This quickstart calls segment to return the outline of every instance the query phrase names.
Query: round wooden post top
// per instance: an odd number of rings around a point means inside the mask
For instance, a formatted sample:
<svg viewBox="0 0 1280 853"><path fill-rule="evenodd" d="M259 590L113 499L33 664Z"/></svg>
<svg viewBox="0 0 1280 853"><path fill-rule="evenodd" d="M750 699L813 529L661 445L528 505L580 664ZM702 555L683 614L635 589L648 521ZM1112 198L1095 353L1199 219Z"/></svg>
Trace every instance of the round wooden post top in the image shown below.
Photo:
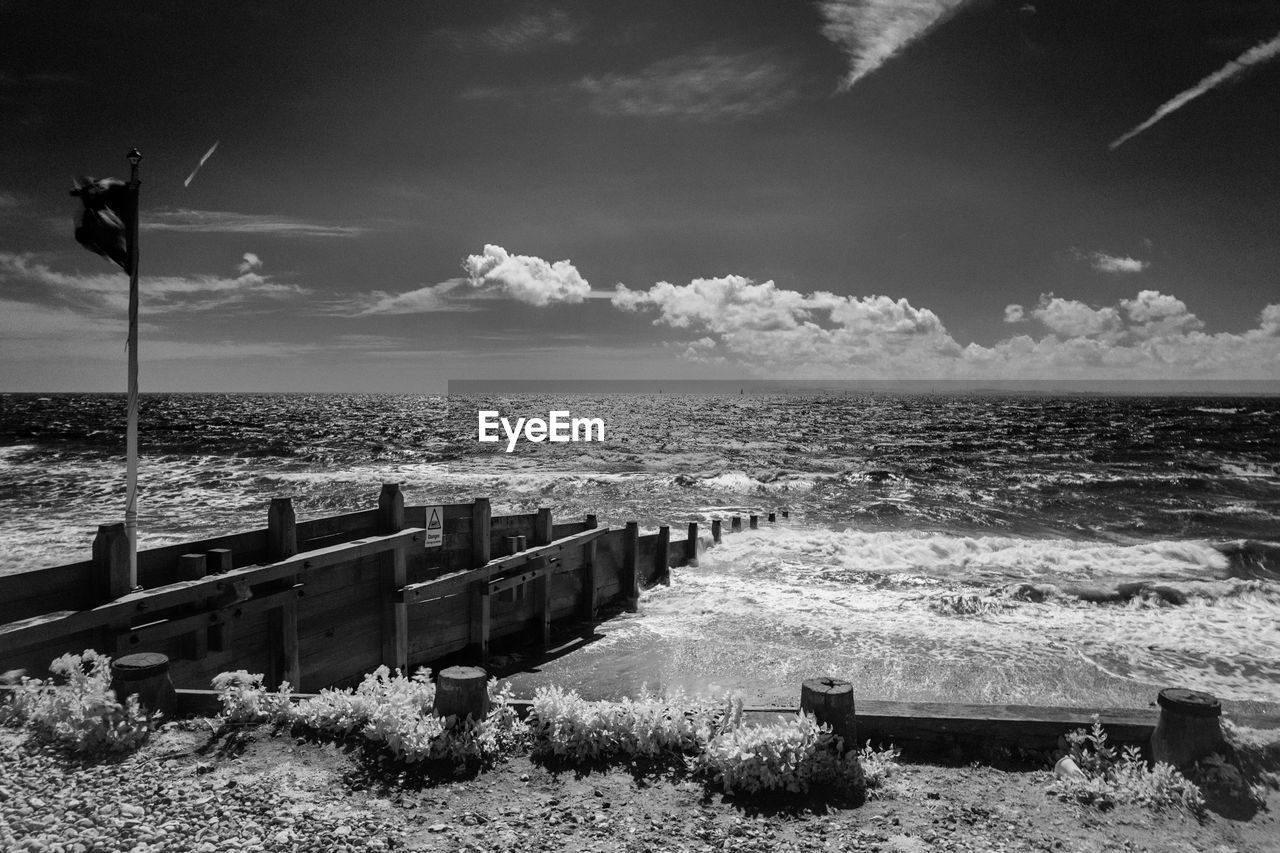
<svg viewBox="0 0 1280 853"><path fill-rule="evenodd" d="M1211 694L1183 688L1165 688L1158 693L1157 703L1162 708L1185 716L1206 717L1216 717L1221 715L1221 705L1218 699Z"/></svg>
<svg viewBox="0 0 1280 853"><path fill-rule="evenodd" d="M487 681L487 673L483 668L471 666L463 666L459 665L446 668L440 672L440 677L446 679L455 681L473 679L483 679Z"/></svg>
<svg viewBox="0 0 1280 853"><path fill-rule="evenodd" d="M830 677L822 677L803 681L802 687L815 693L831 695L836 694L851 693L853 688L851 682L841 679Z"/></svg>
<svg viewBox="0 0 1280 853"><path fill-rule="evenodd" d="M123 681L136 681L167 673L169 669L169 659L165 654L150 652L144 652L127 655L119 658L112 662L111 666L113 675Z"/></svg>

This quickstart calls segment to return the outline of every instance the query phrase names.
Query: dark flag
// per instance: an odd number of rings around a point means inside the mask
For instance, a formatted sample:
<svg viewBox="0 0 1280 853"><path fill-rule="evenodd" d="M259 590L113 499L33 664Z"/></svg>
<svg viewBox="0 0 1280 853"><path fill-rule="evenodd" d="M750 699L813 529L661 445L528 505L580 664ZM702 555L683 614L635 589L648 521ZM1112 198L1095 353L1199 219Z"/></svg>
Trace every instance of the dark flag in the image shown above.
<svg viewBox="0 0 1280 853"><path fill-rule="evenodd" d="M115 262L126 272L131 272L127 224L133 214L131 196L128 185L121 181L111 178L98 179L82 177L70 194L80 197L84 205L84 210L75 231L75 239L86 248Z"/></svg>

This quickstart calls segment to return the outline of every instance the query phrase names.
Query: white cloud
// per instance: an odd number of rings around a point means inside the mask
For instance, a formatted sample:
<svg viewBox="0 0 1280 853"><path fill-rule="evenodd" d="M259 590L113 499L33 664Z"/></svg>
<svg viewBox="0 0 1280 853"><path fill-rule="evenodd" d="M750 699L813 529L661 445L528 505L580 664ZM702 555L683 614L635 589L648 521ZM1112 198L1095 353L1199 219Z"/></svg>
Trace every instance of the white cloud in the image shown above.
<svg viewBox="0 0 1280 853"><path fill-rule="evenodd" d="M148 211L139 226L142 231L167 231L197 233L265 234L284 237L348 238L363 235L368 229L362 226L338 225L278 216L217 211L178 209L174 210Z"/></svg>
<svg viewBox="0 0 1280 853"><path fill-rule="evenodd" d="M654 312L655 323L697 336L677 344L685 359L730 362L759 375L798 378L1134 379L1273 378L1280 374L1280 304L1263 308L1257 328L1241 334L1202 332L1203 324L1178 298L1149 289L1111 306L1096 307L1046 294L1030 312L1015 304L1005 307L1006 322L1036 319L1044 329L1042 336L1017 335L989 346L957 343L934 312L885 296L853 297L817 292L805 294L735 275L675 285L663 281L644 291L619 286L612 303L621 310Z"/></svg>
<svg viewBox="0 0 1280 853"><path fill-rule="evenodd" d="M467 283L467 279L457 278L398 294L377 290L345 303L340 307L338 313L350 316L392 315L477 310L459 299L457 288Z"/></svg>
<svg viewBox="0 0 1280 853"><path fill-rule="evenodd" d="M238 266L238 272L242 275L262 268L262 261L255 253L245 252L242 258L242 262Z"/></svg>
<svg viewBox="0 0 1280 853"><path fill-rule="evenodd" d="M492 49L507 53L523 53L549 46L568 46L578 42L583 32L583 27L562 10L552 10L516 16L483 31L479 37L479 42Z"/></svg>
<svg viewBox="0 0 1280 853"><path fill-rule="evenodd" d="M1249 50L1217 71L1204 78L1194 86L1180 93L1159 107L1151 117L1110 143L1109 148L1113 150L1193 100L1242 73L1252 66L1258 65L1280 56L1280 33L1270 40L1259 44Z"/></svg>
<svg viewBox="0 0 1280 853"><path fill-rule="evenodd" d="M799 92L788 70L766 53L731 54L705 52L687 54L658 61L633 74L614 73L582 78L574 88L587 96L589 108L603 116L671 117L708 121L746 118L776 111L797 97Z"/></svg>
<svg viewBox="0 0 1280 853"><path fill-rule="evenodd" d="M478 288L492 288L505 295L530 305L543 306L558 302L579 303L589 296L590 287L570 261L564 260L550 263L538 257L510 254L500 246L486 244L481 254L468 256L463 267L472 286Z"/></svg>
<svg viewBox="0 0 1280 853"><path fill-rule="evenodd" d="M823 0L818 5L825 21L821 31L825 37L842 48L849 61L849 69L841 85L845 91L953 14L966 0Z"/></svg>
<svg viewBox="0 0 1280 853"><path fill-rule="evenodd" d="M1128 274L1141 272L1150 266L1149 262L1126 256L1118 256L1099 251L1086 252L1076 249L1071 252L1076 259L1087 261L1095 271L1113 274Z"/></svg>

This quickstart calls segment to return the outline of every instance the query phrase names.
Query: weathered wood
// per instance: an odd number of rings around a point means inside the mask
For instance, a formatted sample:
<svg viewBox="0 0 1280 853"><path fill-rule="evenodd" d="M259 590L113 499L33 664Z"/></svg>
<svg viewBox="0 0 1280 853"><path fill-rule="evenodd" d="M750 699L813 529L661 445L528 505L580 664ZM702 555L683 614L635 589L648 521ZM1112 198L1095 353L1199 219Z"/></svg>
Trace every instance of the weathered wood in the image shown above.
<svg viewBox="0 0 1280 853"><path fill-rule="evenodd" d="M538 577L551 573L555 569L554 565L543 561L542 565L521 572L517 574L489 581L488 586L490 594L495 594L521 586L532 581Z"/></svg>
<svg viewBox="0 0 1280 853"><path fill-rule="evenodd" d="M404 500L400 483L383 483L381 489L378 500L378 512L379 532L383 534L397 532L405 527L405 511Z"/></svg>
<svg viewBox="0 0 1280 853"><path fill-rule="evenodd" d="M712 519L711 526L712 539L714 544L721 544L722 538L722 524L721 519Z"/></svg>
<svg viewBox="0 0 1280 853"><path fill-rule="evenodd" d="M742 520L740 516L733 516L731 519L731 532L740 532L742 528Z"/></svg>
<svg viewBox="0 0 1280 853"><path fill-rule="evenodd" d="M453 666L440 672L437 682L433 713L441 717L455 716L462 721L469 717L477 721L484 719L490 709L487 688L488 679L485 670L477 667Z"/></svg>
<svg viewBox="0 0 1280 853"><path fill-rule="evenodd" d="M206 569L208 574L219 574L229 571L234 567L232 550L227 548L212 548L205 551L206 561Z"/></svg>
<svg viewBox="0 0 1280 853"><path fill-rule="evenodd" d="M526 550L528 546L527 537L523 535L520 535L516 537L516 548L517 552Z"/></svg>
<svg viewBox="0 0 1280 853"><path fill-rule="evenodd" d="M298 605L296 596L284 600L280 606L268 612L268 634L271 645L268 650L268 665L265 680L267 688L273 690L278 688L282 682L287 681L292 687L301 689L301 669L299 659L300 647L298 633Z"/></svg>
<svg viewBox="0 0 1280 853"><path fill-rule="evenodd" d="M585 523L586 529L595 529L598 525L598 519L596 514L587 514L585 518Z"/></svg>
<svg viewBox="0 0 1280 853"><path fill-rule="evenodd" d="M161 620L131 628L121 639L121 647L128 648L152 645L205 628L227 627L236 617L277 608L288 598L296 599L302 594L303 584L297 584L290 589L257 597L214 610L201 613ZM214 651L226 651L227 647L214 648L211 643L210 648Z"/></svg>
<svg viewBox="0 0 1280 853"><path fill-rule="evenodd" d="M697 567L698 563L697 557L698 549L698 523L689 523L684 555L684 562L686 566Z"/></svg>
<svg viewBox="0 0 1280 853"><path fill-rule="evenodd" d="M553 523L552 512L550 508L542 507L537 510L532 541L536 545L545 545L553 541Z"/></svg>
<svg viewBox="0 0 1280 853"><path fill-rule="evenodd" d="M384 664L394 670L408 671L408 619L407 606L398 600L399 592L407 583L407 562L404 548L397 548L380 556L380 596L382 615L382 659Z"/></svg>
<svg viewBox="0 0 1280 853"><path fill-rule="evenodd" d="M776 513L770 512L767 517L768 523L776 523Z"/></svg>
<svg viewBox="0 0 1280 853"><path fill-rule="evenodd" d="M758 515L753 514L749 516L749 527L753 530L758 529L759 518Z"/></svg>
<svg viewBox="0 0 1280 853"><path fill-rule="evenodd" d="M100 525L92 547L95 592L98 602L110 601L129 593L136 585L136 579L131 575L129 541L123 523Z"/></svg>
<svg viewBox="0 0 1280 853"><path fill-rule="evenodd" d="M479 662L480 666L487 666L492 623L492 607L490 591L486 583L476 583L472 585L470 606L471 612L470 627L471 657Z"/></svg>
<svg viewBox="0 0 1280 853"><path fill-rule="evenodd" d="M788 519L789 517L789 511L787 510L782 510L781 514L784 519Z"/></svg>
<svg viewBox="0 0 1280 853"><path fill-rule="evenodd" d="M805 713L813 715L819 724L830 725L834 734L841 738L841 752L857 749L857 729L853 689L850 682L839 679L825 677L807 680L802 683L801 708Z"/></svg>
<svg viewBox="0 0 1280 853"><path fill-rule="evenodd" d="M670 586L670 530L669 526L664 525L659 527L656 548L656 565L658 582Z"/></svg>
<svg viewBox="0 0 1280 853"><path fill-rule="evenodd" d="M106 625L212 596L237 596L239 584L260 584L330 567L395 548L399 545L422 541L423 530L410 528L395 534L362 540L303 553L269 565L243 567L221 575L209 576L197 581L182 581L151 589L134 592L93 608L77 611L60 611L0 625L0 642L13 649L55 639L65 635Z"/></svg>
<svg viewBox="0 0 1280 853"><path fill-rule="evenodd" d="M452 573L429 580L407 585L401 592L401 600L407 604L414 604L446 596L463 594L473 582L486 580L494 574L526 565L541 557L551 557L581 546L591 539L604 535L609 529L605 527L579 533L556 540L548 545L529 548L516 554L495 559L480 567Z"/></svg>
<svg viewBox="0 0 1280 853"><path fill-rule="evenodd" d="M637 609L640 591L639 556L639 527L638 522L630 521L625 524L623 537L622 574L622 594L625 606L633 612Z"/></svg>
<svg viewBox="0 0 1280 853"><path fill-rule="evenodd" d="M274 561L285 559L298 553L297 545L296 520L291 497L272 498L268 513L268 558Z"/></svg>
<svg viewBox="0 0 1280 853"><path fill-rule="evenodd" d="M197 580L206 576L206 554L183 554L179 559L177 569L175 573L174 580L180 581L185 580Z"/></svg>
<svg viewBox="0 0 1280 853"><path fill-rule="evenodd" d="M1178 688L1166 688L1158 693L1159 716L1150 743L1153 760L1167 763L1175 767L1184 767L1215 752L1224 752L1224 739L1220 724L1221 704L1214 696L1208 693Z"/></svg>
<svg viewBox="0 0 1280 853"><path fill-rule="evenodd" d="M137 694L139 703L148 711L172 714L176 706L176 692L169 673L169 660L167 656L157 653L139 653L120 657L111 662L112 686L118 701L123 704L128 696Z"/></svg>
<svg viewBox="0 0 1280 853"><path fill-rule="evenodd" d="M471 534L472 538L472 565L478 567L483 566L490 561L491 512L489 498L475 498L473 509Z"/></svg>
<svg viewBox="0 0 1280 853"><path fill-rule="evenodd" d="M208 637L207 625L201 625L182 637L181 644L181 657L188 660L203 660L208 654ZM207 561L205 554L187 554L180 557L175 580L198 580L206 576ZM200 599L187 606L187 608L198 613L205 610L207 599Z"/></svg>
<svg viewBox="0 0 1280 853"><path fill-rule="evenodd" d="M589 623L596 623L600 580L597 554L596 539L584 544L584 585L582 608L582 618Z"/></svg>
<svg viewBox="0 0 1280 853"><path fill-rule="evenodd" d="M532 582L532 595L535 617L535 636L539 636L541 649L545 649L550 646L551 638L551 626L553 617L552 608L552 589L550 575L546 573L541 575Z"/></svg>
<svg viewBox="0 0 1280 853"><path fill-rule="evenodd" d="M553 541L559 539L582 532L588 529L584 520L583 522L558 523L553 525Z"/></svg>

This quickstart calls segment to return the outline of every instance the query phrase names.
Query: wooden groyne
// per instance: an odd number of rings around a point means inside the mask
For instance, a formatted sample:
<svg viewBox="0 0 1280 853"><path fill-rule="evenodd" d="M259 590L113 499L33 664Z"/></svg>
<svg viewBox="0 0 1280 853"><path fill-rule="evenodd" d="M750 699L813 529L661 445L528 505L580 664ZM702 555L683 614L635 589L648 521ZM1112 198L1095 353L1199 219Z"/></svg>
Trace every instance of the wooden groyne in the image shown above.
<svg viewBox="0 0 1280 853"><path fill-rule="evenodd" d="M296 692L351 685L381 664L406 670L460 655L484 666L492 642L505 639L535 649L549 646L553 623L594 623L605 607L634 607L642 588L670 581L672 568L696 565L700 547L699 526L691 523L683 540L672 540L668 525L642 536L635 521L611 530L591 515L580 521L556 523L550 511L494 517L487 497L460 504L405 506L398 484L386 484L374 509L297 522L289 497L272 500L265 528L138 552L136 579L130 576L124 525L102 525L94 542L91 560L0 577L0 671L22 669L38 677L57 655L93 648L114 656L152 651L168 656L180 712L210 712L212 694L205 689L217 673L236 670L265 673L269 688L287 680ZM1089 724L1091 711L1085 709L865 701L858 699L858 736L937 752L965 742L1050 749L1066 731ZM1159 716L1153 709L1102 711L1101 718L1117 743L1147 743ZM743 518L733 516L726 531L718 519L710 525L709 545L744 529ZM1242 718L1243 724L1274 727L1277 718ZM749 514L746 527L757 530L762 518ZM796 709L755 709L760 716Z"/></svg>

